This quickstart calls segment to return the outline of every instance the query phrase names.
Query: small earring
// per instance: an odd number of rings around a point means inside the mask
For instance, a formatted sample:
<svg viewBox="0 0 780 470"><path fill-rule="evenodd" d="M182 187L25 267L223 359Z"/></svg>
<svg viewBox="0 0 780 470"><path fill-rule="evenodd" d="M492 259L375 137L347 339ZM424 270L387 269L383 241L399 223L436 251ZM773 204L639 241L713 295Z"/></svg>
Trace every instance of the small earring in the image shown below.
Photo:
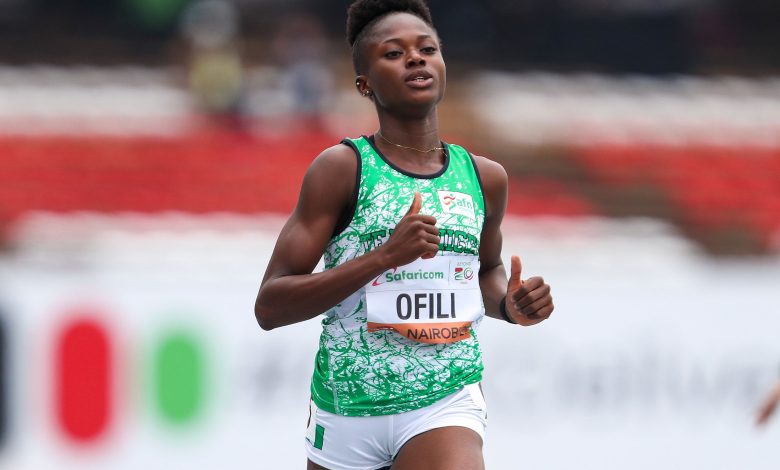
<svg viewBox="0 0 780 470"><path fill-rule="evenodd" d="M369 90L367 90L362 93L362 94L364 97L368 97L372 95L372 92Z"/></svg>

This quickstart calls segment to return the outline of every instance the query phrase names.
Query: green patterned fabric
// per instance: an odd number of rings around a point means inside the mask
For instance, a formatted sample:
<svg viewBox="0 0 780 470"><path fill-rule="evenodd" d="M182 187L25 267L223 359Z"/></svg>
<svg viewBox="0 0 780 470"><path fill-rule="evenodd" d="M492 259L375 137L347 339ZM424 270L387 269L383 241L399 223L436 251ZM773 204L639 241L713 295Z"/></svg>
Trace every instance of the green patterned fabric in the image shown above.
<svg viewBox="0 0 780 470"><path fill-rule="evenodd" d="M330 412L347 416L371 416L401 413L427 406L467 385L481 380L483 367L480 348L476 333L482 317L472 324L472 338L448 344L422 344L390 331L367 332L365 288L361 289L326 312L311 387L312 398L318 407ZM360 157L359 191L353 219L347 227L330 241L325 252L325 269L330 269L376 248L388 239L392 230L407 212L417 190L422 194L422 213L435 216L442 238L437 256L478 255L480 235L484 221L484 202L479 178L470 154L461 146L446 144L444 169L435 175L422 176L405 173L389 164L366 137L345 139L344 143L353 147Z"/></svg>

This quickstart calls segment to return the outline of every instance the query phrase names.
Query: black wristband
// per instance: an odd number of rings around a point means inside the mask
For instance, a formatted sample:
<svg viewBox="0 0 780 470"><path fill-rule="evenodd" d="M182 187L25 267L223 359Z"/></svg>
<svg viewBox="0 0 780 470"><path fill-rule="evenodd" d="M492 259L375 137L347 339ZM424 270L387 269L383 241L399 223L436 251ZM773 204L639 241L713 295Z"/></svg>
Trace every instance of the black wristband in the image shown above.
<svg viewBox="0 0 780 470"><path fill-rule="evenodd" d="M508 314L506 308L506 297L503 297L500 302L499 305L499 309L500 313L504 320L512 324L516 324L516 322L511 319Z"/></svg>

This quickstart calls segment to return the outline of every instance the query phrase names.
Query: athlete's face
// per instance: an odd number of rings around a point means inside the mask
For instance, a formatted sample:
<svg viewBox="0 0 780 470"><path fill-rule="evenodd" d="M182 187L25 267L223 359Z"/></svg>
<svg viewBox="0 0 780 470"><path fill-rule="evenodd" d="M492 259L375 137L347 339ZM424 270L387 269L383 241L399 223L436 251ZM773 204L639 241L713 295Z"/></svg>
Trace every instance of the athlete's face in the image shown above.
<svg viewBox="0 0 780 470"><path fill-rule="evenodd" d="M370 90L378 106L388 109L396 109L402 112L426 112L436 105L443 97L446 84L446 67L441 53L439 40L435 31L418 17L407 13L395 13L384 18L373 27L370 35L366 37L363 52L365 74L358 77L364 88Z"/></svg>

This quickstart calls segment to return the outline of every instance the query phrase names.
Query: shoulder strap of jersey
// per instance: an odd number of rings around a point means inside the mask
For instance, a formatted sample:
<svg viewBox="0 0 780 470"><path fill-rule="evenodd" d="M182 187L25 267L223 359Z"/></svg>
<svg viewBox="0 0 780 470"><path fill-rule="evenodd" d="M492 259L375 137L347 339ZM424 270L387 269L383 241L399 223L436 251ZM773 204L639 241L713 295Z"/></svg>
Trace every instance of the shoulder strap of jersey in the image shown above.
<svg viewBox="0 0 780 470"><path fill-rule="evenodd" d="M362 163L363 159L359 148L360 142L363 137L356 139L344 138L341 143L352 148L356 156L357 169L355 177L354 186L350 200L344 211L340 216L331 238L335 237L342 233L349 225L352 221L357 205L359 194L362 170Z"/></svg>

